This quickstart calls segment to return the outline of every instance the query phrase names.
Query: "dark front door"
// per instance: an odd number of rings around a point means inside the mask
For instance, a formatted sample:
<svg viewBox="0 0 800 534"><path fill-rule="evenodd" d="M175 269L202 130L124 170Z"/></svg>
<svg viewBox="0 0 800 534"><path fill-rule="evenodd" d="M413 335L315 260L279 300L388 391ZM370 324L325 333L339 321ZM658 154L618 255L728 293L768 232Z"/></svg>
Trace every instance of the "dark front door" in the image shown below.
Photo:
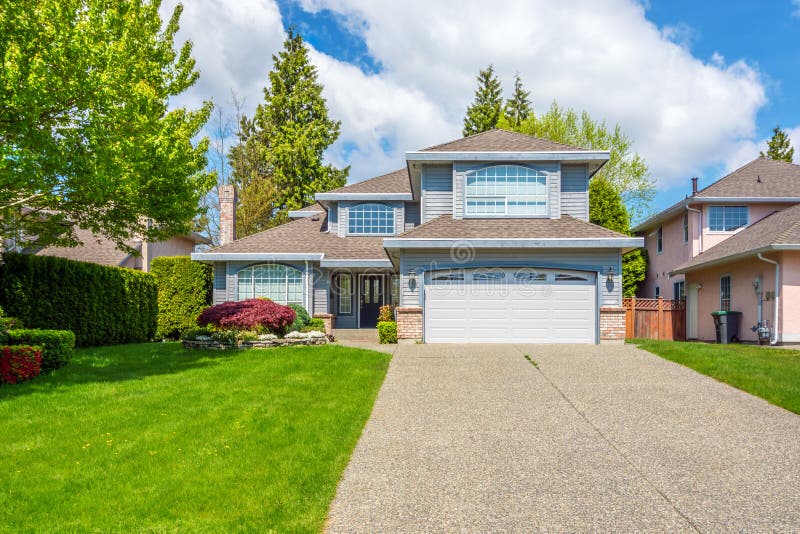
<svg viewBox="0 0 800 534"><path fill-rule="evenodd" d="M365 328L376 327L380 307L384 301L384 290L383 283L384 277L381 275L364 275L361 277L359 290L360 300L360 327Z"/></svg>

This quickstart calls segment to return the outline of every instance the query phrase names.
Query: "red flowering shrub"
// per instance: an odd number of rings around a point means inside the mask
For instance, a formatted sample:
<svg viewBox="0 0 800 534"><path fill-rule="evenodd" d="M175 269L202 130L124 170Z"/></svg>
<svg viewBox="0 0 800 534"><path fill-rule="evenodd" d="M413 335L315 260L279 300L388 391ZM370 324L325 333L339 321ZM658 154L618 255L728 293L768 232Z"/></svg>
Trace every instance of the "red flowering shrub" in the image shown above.
<svg viewBox="0 0 800 534"><path fill-rule="evenodd" d="M202 311L197 320L198 325L203 326L211 325L221 329L244 330L251 330L262 327L276 334L284 333L296 318L295 311L289 307L264 299L248 299L241 301L232 301L209 307Z"/></svg>
<svg viewBox="0 0 800 534"><path fill-rule="evenodd" d="M32 378L39 375L41 371L42 352L38 347L24 346L2 346L0 349L0 383L14 384L20 381Z"/></svg>

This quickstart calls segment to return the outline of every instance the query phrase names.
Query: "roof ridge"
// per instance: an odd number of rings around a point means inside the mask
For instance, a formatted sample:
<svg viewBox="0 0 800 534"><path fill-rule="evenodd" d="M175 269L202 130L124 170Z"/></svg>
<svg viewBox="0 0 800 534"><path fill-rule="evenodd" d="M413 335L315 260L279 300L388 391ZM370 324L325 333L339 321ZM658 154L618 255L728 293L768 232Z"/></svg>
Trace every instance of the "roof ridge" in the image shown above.
<svg viewBox="0 0 800 534"><path fill-rule="evenodd" d="M502 128L494 127L494 128L459 138L420 149L420 151L426 151L445 146L462 140L475 138L481 136L494 132L502 132L515 135L522 136L538 141L544 141L552 144L574 149L575 148L583 150L592 150L578 145L572 145L533 135Z"/></svg>
<svg viewBox="0 0 800 534"><path fill-rule="evenodd" d="M691 197L696 197L705 191L718 183L739 172L747 168L762 159L769 159L762 156L760 156L731 171L725 175L719 178L696 193Z"/></svg>
<svg viewBox="0 0 800 534"><path fill-rule="evenodd" d="M234 243L240 243L249 241L268 233L279 230L291 225L298 226L302 224L306 224L310 221L319 222L318 218L316 221L314 216L310 216L288 221L280 224L240 238L236 239L230 243L209 249L209 252L215 252Z"/></svg>
<svg viewBox="0 0 800 534"><path fill-rule="evenodd" d="M321 192L319 193L333 193L344 190L347 188L357 185L363 184L363 183L382 178L401 172L407 172L407 167L403 167L382 174L351 183L329 191Z"/></svg>

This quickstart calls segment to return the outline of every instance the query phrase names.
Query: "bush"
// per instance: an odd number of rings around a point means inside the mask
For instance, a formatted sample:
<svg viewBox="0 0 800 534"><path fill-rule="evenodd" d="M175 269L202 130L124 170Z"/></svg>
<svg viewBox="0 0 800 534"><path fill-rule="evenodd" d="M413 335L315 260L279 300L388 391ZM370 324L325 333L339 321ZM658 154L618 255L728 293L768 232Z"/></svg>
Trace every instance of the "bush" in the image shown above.
<svg viewBox="0 0 800 534"><path fill-rule="evenodd" d="M71 359L76 342L75 334L70 331L60 330L19 329L21 330L11 330L0 336L0 343L11 345L28 345L41 347L41 365L42 371L49 371L64 366Z"/></svg>
<svg viewBox="0 0 800 534"><path fill-rule="evenodd" d="M155 336L157 322L157 291L153 275L128 269L104 266L54 257L25 254L4 254L4 264L0 268L0 303L9 315L19 318L28 328L61 329L75 332L77 346L86 346L149 341Z"/></svg>
<svg viewBox="0 0 800 534"><path fill-rule="evenodd" d="M382 321L377 324L380 344L393 344L397 343L397 325L395 321Z"/></svg>
<svg viewBox="0 0 800 534"><path fill-rule="evenodd" d="M177 339L183 331L195 326L197 317L211 301L213 271L211 266L194 261L187 256L175 256L173 257L157 257L151 261L150 272L155 279L158 297L158 313L156 338Z"/></svg>
<svg viewBox="0 0 800 534"><path fill-rule="evenodd" d="M325 332L325 324L323 319L317 318L312 318L309 322L306 327L306 331L318 331Z"/></svg>
<svg viewBox="0 0 800 534"><path fill-rule="evenodd" d="M379 308L378 322L391 322L395 320L394 313L392 306L388 305L384 305Z"/></svg>
<svg viewBox="0 0 800 534"><path fill-rule="evenodd" d="M205 309L197 319L197 323L201 326L211 325L219 329L246 330L257 330L261 327L274 334L283 334L294 321L296 317L295 311L291 308L268 300L260 299L248 299L246 300L225 302Z"/></svg>
<svg viewBox="0 0 800 534"><path fill-rule="evenodd" d="M296 315L295 321L291 324L289 330L292 331L300 331L308 325L311 320L311 317L303 306L298 304L289 304L288 306L294 310Z"/></svg>
<svg viewBox="0 0 800 534"><path fill-rule="evenodd" d="M191 328L184 331L181 335L181 340L196 341L199 335L200 336L211 338L214 331L208 328Z"/></svg>
<svg viewBox="0 0 800 534"><path fill-rule="evenodd" d="M0 307L0 335L6 332L11 329L18 329L23 328L22 322L15 318L11 317L6 317L4 311L2 307Z"/></svg>
<svg viewBox="0 0 800 534"><path fill-rule="evenodd" d="M24 346L4 346L0 348L0 383L14 384L23 380L29 379L39 375L41 371L42 353L38 347Z"/></svg>

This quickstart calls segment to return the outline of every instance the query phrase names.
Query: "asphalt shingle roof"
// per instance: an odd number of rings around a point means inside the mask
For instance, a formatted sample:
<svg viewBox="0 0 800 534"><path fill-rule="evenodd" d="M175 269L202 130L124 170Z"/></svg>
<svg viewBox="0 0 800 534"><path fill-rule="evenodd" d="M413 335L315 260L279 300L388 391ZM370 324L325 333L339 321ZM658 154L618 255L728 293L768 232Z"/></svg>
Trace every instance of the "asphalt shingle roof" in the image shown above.
<svg viewBox="0 0 800 534"><path fill-rule="evenodd" d="M483 152L501 152L572 151L584 151L588 149L556 142L502 129L493 129L481 133L422 149L424 151Z"/></svg>
<svg viewBox="0 0 800 534"><path fill-rule="evenodd" d="M559 238L594 239L630 237L566 215L559 219L546 219L542 218L532 219L516 218L510 219L496 218L480 219L476 218L462 219L453 219L451 215L441 215L396 237L403 239L435 239L439 238L466 239L506 239L511 238L536 239Z"/></svg>
<svg viewBox="0 0 800 534"><path fill-rule="evenodd" d="M89 262L109 266L119 266L130 254L119 249L114 242L107 238L93 234L90 230L75 228L76 237L81 241L82 245L71 247L48 246L35 252L36 255L53 256L79 261ZM128 246L137 250L141 248L141 240L129 240L124 243Z"/></svg>
<svg viewBox="0 0 800 534"><path fill-rule="evenodd" d="M800 197L800 165L759 157L727 175L719 180L698 192L696 196L700 201L704 197Z"/></svg>
<svg viewBox="0 0 800 534"><path fill-rule="evenodd" d="M728 258L738 257L766 249L774 245L800 245L800 204L774 213L762 219L739 232L678 267L672 272L681 272L687 270L692 270L705 264L721 262Z"/></svg>
<svg viewBox="0 0 800 534"><path fill-rule="evenodd" d="M328 192L329 193L411 193L411 187L410 180L407 168L403 168L372 178L368 179L338 188Z"/></svg>

